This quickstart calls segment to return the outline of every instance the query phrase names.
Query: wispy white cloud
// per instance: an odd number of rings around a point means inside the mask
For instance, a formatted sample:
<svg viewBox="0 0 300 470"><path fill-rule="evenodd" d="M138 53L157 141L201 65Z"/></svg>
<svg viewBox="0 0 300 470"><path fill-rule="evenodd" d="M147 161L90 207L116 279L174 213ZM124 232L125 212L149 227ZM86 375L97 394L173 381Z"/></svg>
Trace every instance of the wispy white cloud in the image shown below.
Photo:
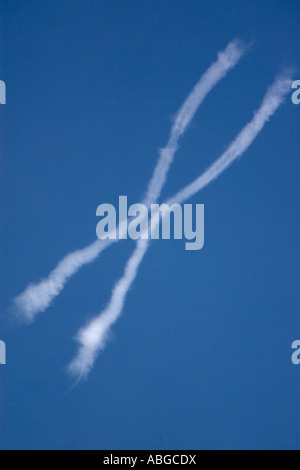
<svg viewBox="0 0 300 470"><path fill-rule="evenodd" d="M238 62L248 48L236 39L230 43L224 51L219 53L216 61L211 65L200 79L179 110L175 118L166 147L160 150L159 159L148 187L143 203L148 206L157 201L164 185L178 145L179 139L184 133L200 105L211 90ZM109 246L118 240L97 240L85 248L72 252L62 259L56 267L47 277L38 283L31 284L18 296L13 300L13 309L20 320L30 323L35 318L37 314L46 310L63 289L68 280L83 266L93 261Z"/></svg>
<svg viewBox="0 0 300 470"><path fill-rule="evenodd" d="M230 43L224 51L219 53L217 60L207 70L200 79L179 110L175 118L167 145L160 152L160 157L157 164L152 178L148 186L147 192L143 203L148 206L156 201L159 197L167 178L168 172L173 161L175 153L178 147L178 143L180 138L184 133L191 122L197 110L205 98L220 80L226 76L229 71L236 65L249 46L243 45L240 41L236 40Z"/></svg>
<svg viewBox="0 0 300 470"><path fill-rule="evenodd" d="M93 366L98 353L104 348L111 327L118 319L122 312L127 294L137 275L139 266L144 257L149 245L149 240L139 239L132 255L128 261L123 275L116 284L112 292L111 298L106 308L86 326L79 331L76 338L79 344L79 352L69 366L69 371L80 379L87 376ZM207 170L197 179L168 200L166 204L182 203L216 179L226 168L245 152L263 128L265 124L283 102L290 90L292 81L290 71L286 71L279 76L268 90L259 109L255 113L253 119L247 124L230 145L223 155Z"/></svg>
<svg viewBox="0 0 300 470"><path fill-rule="evenodd" d="M269 88L259 109L255 112L252 120L245 126L221 157L217 160L200 176L168 200L167 203L170 205L176 202L180 204L187 200L218 177L226 168L232 164L234 160L243 154L248 148L263 128L266 123L276 111L280 105L284 102L286 95L290 92L292 80L292 69L287 69L280 74Z"/></svg>

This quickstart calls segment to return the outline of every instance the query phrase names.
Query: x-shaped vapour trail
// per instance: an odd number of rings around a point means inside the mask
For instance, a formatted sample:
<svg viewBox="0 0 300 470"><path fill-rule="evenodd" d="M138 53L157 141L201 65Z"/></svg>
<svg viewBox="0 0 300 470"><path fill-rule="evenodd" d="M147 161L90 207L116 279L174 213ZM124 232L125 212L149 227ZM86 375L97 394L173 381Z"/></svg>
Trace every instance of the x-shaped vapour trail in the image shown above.
<svg viewBox="0 0 300 470"><path fill-rule="evenodd" d="M204 99L217 83L237 64L248 48L239 41L235 40L231 42L223 52L219 53L216 61L211 65L200 79L179 110L175 118L166 147L160 150L159 158L152 177L149 183L143 202L148 208L158 200L165 182L176 151L178 147L178 143ZM117 320L121 314L129 290L137 275L139 267L149 246L149 240L140 238L132 255L126 264L123 276L119 279L113 289L110 301L105 309L78 332L76 338L79 344L79 350L76 356L69 366L69 371L79 378L86 377L93 366L98 353L105 345L111 327ZM290 70L285 70L279 75L268 89L259 109L255 112L253 117L231 143L226 151L201 175L191 183L165 202L170 206L176 203L181 204L216 179L231 163L245 152L270 118L284 101L291 88L292 79ZM30 284L24 292L14 299L13 304L18 316L24 321L31 322L37 314L49 307L53 299L61 292L69 278L78 271L81 267L97 258L102 251L119 240L97 240L82 250L78 250L66 256L49 275L48 277L37 284Z"/></svg>

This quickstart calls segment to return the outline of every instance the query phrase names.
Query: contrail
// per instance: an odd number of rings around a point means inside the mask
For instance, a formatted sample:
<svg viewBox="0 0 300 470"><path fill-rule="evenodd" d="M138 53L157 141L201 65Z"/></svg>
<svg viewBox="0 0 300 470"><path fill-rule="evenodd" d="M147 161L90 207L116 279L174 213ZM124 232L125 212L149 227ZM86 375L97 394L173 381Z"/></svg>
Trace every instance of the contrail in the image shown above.
<svg viewBox="0 0 300 470"><path fill-rule="evenodd" d="M154 203L159 197L166 180L169 169L173 161L175 153L178 147L178 142L181 137L192 120L198 108L208 94L213 88L238 62L249 46L245 46L241 42L236 40L230 43L224 51L218 54L218 58L216 62L211 65L198 82L177 113L174 124L173 124L167 146L161 150L159 159L152 178L148 186L147 192L143 202L147 207Z"/></svg>
<svg viewBox="0 0 300 470"><path fill-rule="evenodd" d="M114 287L110 301L107 307L100 315L96 317L85 327L79 330L76 338L79 344L79 350L77 355L69 366L69 371L80 379L87 376L93 365L99 351L104 348L111 327L121 315L128 291L137 275L139 266L149 246L149 240L145 240L139 239L136 247L132 255L128 261L123 275ZM247 124L230 145L223 155L198 178L166 202L169 206L175 203L182 203L209 184L215 179L236 159L244 153L254 140L269 119L283 102L287 94L290 92L292 80L290 76L290 72L286 71L279 76L268 90L259 109L254 115L253 119Z"/></svg>
<svg viewBox="0 0 300 470"><path fill-rule="evenodd" d="M239 40L233 40L224 51L219 53L216 61L206 71L195 86L177 113L166 147L160 150L158 162L151 179L143 202L147 207L156 202L160 195L162 188L165 183L169 169L173 161L179 140L186 130L198 108L212 88L236 65L249 46L243 45ZM109 246L119 240L97 240L85 248L73 252L69 254L59 262L55 269L51 271L48 277L35 284L31 284L18 296L13 300L13 309L21 320L30 323L38 313L42 312L48 308L54 299L63 289L68 280L72 276L84 265L93 261Z"/></svg>

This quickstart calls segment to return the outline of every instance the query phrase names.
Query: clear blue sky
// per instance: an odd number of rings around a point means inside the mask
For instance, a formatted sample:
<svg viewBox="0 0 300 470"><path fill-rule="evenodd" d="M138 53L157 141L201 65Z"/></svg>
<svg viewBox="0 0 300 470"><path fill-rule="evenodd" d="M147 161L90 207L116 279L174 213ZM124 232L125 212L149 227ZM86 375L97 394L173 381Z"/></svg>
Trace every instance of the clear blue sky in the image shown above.
<svg viewBox="0 0 300 470"><path fill-rule="evenodd" d="M299 245L300 233L299 204L300 200L299 125L300 108L288 102L275 115L245 155L208 188L190 201L205 204L205 248L197 252L184 251L184 241L159 241L152 244L128 298L122 318L113 329L113 337L86 382L67 393L71 383L64 369L77 350L73 338L80 326L105 306L112 287L134 247L133 241L119 243L91 265L80 270L49 309L31 327L11 327L6 314L10 301L31 282L42 278L68 252L95 240L96 207L103 202L116 203L119 195L128 195L130 203L140 202L158 155L158 148L166 143L172 117L190 90L221 49L234 37L256 42L250 52L205 101L182 142L163 195L170 196L206 168L222 151L251 117L276 73L285 65L300 65L300 10L298 1L74 1L8 1L1 1L2 44L1 79L7 83L7 105L1 107L1 231L1 338L7 345L7 366L0 366L1 392L1 449L300 449L300 368L291 363L291 343L300 337Z"/></svg>

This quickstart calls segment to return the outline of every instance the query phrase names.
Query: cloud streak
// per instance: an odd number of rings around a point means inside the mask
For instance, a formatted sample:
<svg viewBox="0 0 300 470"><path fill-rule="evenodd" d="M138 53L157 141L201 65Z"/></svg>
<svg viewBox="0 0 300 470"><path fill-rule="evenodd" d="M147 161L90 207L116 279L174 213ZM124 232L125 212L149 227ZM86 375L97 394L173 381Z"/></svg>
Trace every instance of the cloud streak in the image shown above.
<svg viewBox="0 0 300 470"><path fill-rule="evenodd" d="M126 266L123 276L117 282L112 292L111 298L105 310L92 320L78 332L76 339L79 344L79 352L69 366L69 371L80 379L86 377L93 366L98 353L104 348L111 328L121 315L128 292L137 275L139 267L149 247L149 240L139 239L135 249ZM170 205L177 203L183 203L192 196L216 179L231 164L245 152L263 128L266 123L284 101L286 95L290 92L292 80L290 71L285 71L278 77L268 90L259 109L255 113L251 121L244 127L221 157L193 182L165 202Z"/></svg>
<svg viewBox="0 0 300 470"><path fill-rule="evenodd" d="M230 43L224 51L219 53L216 61L207 70L200 79L179 110L175 118L166 147L160 150L158 161L148 187L143 203L147 206L156 202L166 181L167 175L174 158L175 153L178 148L178 143L194 116L198 108L208 94L213 88L238 62L248 48L240 42L236 40ZM83 266L93 261L107 248L118 240L108 240L97 240L85 248L73 252L64 257L49 275L38 283L31 284L18 296L13 300L13 309L19 319L28 323L32 322L37 314L46 310L63 289L69 279Z"/></svg>

